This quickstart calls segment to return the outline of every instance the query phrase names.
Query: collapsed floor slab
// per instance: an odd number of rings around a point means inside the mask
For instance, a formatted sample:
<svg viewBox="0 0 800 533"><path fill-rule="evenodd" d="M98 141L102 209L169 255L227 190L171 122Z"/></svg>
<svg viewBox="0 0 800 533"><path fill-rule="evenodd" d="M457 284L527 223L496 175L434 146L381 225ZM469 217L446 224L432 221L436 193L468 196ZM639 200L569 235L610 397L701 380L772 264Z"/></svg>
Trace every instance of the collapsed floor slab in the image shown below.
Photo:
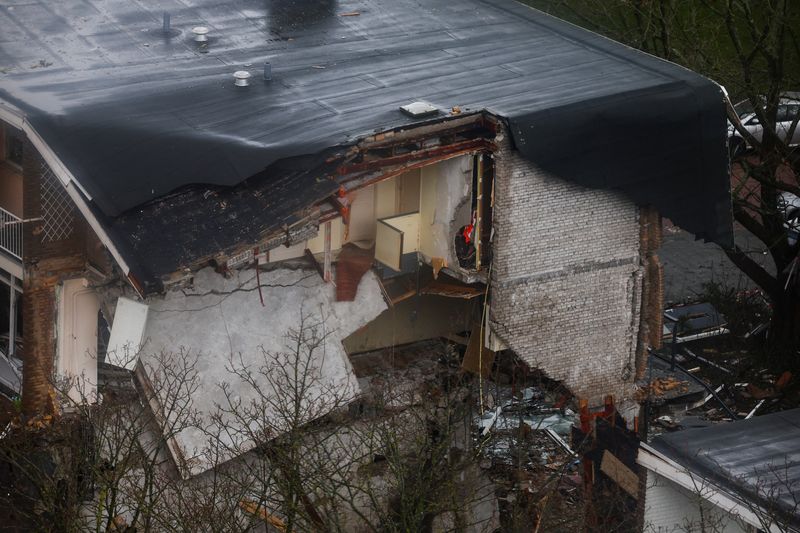
<svg viewBox="0 0 800 533"><path fill-rule="evenodd" d="M323 282L315 271L280 269L260 273L260 291L255 270L242 270L227 279L208 268L195 274L193 288L168 292L163 298L152 298L147 302L150 308L140 359L145 379L157 378L158 358L174 358L187 353L196 358L197 387L192 399L192 408L198 411L200 424L177 432L170 450L184 477L200 473L214 466L201 454L208 440L206 431L219 404L226 401L221 384L226 382L244 405L256 398L239 377L230 372L230 357L235 356L245 367L262 368L264 351L288 351L286 334L291 329L299 329L302 316L311 317L324 329L325 339L321 349L315 351L311 364L317 369L317 379L308 392L311 397L335 388L354 398L360 391L341 340L379 315L386 307L375 275L370 271L362 278L354 302L335 302L334 286ZM223 435L224 443L243 451L249 443L234 443L235 437ZM156 396L165 401L163 394L156 390Z"/></svg>

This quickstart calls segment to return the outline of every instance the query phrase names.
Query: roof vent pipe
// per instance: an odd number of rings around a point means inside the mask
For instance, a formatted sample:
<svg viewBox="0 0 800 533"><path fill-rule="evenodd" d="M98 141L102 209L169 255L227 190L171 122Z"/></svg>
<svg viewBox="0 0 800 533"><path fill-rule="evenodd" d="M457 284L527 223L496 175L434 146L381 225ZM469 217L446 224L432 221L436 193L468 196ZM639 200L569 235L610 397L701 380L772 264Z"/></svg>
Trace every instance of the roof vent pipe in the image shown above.
<svg viewBox="0 0 800 533"><path fill-rule="evenodd" d="M233 75L235 79L235 85L241 87L245 87L249 85L249 79L252 75L247 71L236 71Z"/></svg>
<svg viewBox="0 0 800 533"><path fill-rule="evenodd" d="M163 15L163 19L162 30L165 35L167 35L171 33L171 28L170 13L168 12L164 12Z"/></svg>
<svg viewBox="0 0 800 533"><path fill-rule="evenodd" d="M272 74L271 63L269 62L265 62L264 65L263 77L265 81L270 81L272 78Z"/></svg>
<svg viewBox="0 0 800 533"><path fill-rule="evenodd" d="M196 42L208 42L207 34L209 33L209 29L203 26L193 27L192 31L195 35L194 40Z"/></svg>

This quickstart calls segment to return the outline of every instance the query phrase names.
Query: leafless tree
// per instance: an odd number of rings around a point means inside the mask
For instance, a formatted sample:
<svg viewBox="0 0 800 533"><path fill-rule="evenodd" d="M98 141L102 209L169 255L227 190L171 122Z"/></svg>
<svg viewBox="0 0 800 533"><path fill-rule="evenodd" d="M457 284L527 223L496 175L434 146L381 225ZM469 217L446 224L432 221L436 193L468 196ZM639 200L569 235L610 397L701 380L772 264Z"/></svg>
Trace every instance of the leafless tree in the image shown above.
<svg viewBox="0 0 800 533"><path fill-rule="evenodd" d="M228 380L219 384L222 399L213 413L198 413L192 399L200 393L195 354L183 350L146 357L136 371L138 379L122 369L115 370L116 386L101 387L97 395L85 380L75 378L54 384L65 407L61 415L38 426L17 425L0 443L9 490L0 496L7 509L17 509L16 523L23 529L71 531L114 531L132 527L139 531L249 531L254 530L303 531L431 531L435 527L466 531L485 531L492 522L476 523L475 502L494 502L493 486L478 468L479 444L472 439L471 424L475 404L470 377L461 374L454 359L449 366L433 362L425 369L372 377L373 385L361 392L355 382L324 371L330 335L323 316L304 314L297 328L288 331L283 349L262 350L258 363L235 353L228 360ZM203 428L207 441L196 460L204 463L203 473L192 475L174 462L168 450L176 445L180 431Z"/></svg>
<svg viewBox="0 0 800 533"><path fill-rule="evenodd" d="M242 357L232 357L228 369L244 386L235 388L227 382L220 385L224 395L209 433L212 448L224 447L224 455L243 458L226 472L227 478L250 488L244 506L282 531L430 531L435 520L449 522L462 531L469 525L469 504L480 486L474 471L477 457L469 439L470 387L452 371L417 379L384 376L365 393L360 393L355 383L330 381L321 370L325 356L325 343L331 332L326 330L324 317L303 314L299 327L288 332L284 351L264 351L258 365L247 365Z"/></svg>
<svg viewBox="0 0 800 533"><path fill-rule="evenodd" d="M164 453L165 443L179 432L197 422L191 399L197 388L195 357L185 351L174 354L161 354L143 368L153 380L148 387L136 389L130 372L118 370L115 385L100 389L100 399L84 375L54 380L53 387L63 406L60 415L12 425L0 443L7 488L0 497L15 513L14 519L20 529L72 531L107 531L126 523L142 524L147 530L152 523L157 504L174 479L166 465Z"/></svg>

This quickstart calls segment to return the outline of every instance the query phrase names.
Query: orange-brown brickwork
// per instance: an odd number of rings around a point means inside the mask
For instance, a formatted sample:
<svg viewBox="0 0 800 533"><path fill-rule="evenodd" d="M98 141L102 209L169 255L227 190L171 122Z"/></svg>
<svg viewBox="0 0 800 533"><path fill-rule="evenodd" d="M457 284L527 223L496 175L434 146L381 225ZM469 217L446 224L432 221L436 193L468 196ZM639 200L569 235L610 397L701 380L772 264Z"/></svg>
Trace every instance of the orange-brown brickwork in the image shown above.
<svg viewBox="0 0 800 533"><path fill-rule="evenodd" d="M56 327L57 313L56 288L62 280L82 275L87 261L87 247L95 247L96 239L78 210L69 199L59 195L61 184L46 165L30 142L26 142L24 149L23 174L23 217L31 221L24 224L23 239L23 334L24 338L22 404L24 414L29 417L54 412L53 391L54 365L56 350ZM62 202L54 205L54 199Z"/></svg>
<svg viewBox="0 0 800 533"><path fill-rule="evenodd" d="M644 276L641 303L641 322L639 331L636 358L636 379L642 378L646 372L648 356L648 348L660 348L663 323L663 269L656 252L660 248L662 240L662 226L660 214L654 207L641 207L640 212L640 249L641 257L644 267Z"/></svg>

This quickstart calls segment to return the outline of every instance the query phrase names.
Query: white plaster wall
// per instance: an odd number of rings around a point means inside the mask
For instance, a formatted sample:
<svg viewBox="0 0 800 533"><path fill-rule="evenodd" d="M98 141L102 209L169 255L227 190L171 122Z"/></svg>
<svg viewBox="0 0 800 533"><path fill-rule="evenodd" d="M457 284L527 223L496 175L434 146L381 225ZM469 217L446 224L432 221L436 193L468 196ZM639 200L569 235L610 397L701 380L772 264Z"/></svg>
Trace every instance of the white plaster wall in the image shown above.
<svg viewBox="0 0 800 533"><path fill-rule="evenodd" d="M470 222L471 214L472 155L465 155L423 168L421 172L420 233L420 251L428 262L433 257L444 257L449 266L458 266L454 248L454 238L458 229Z"/></svg>
<svg viewBox="0 0 800 533"><path fill-rule="evenodd" d="M331 386L352 396L358 393L358 385L341 341L384 311L386 307L374 274L369 271L362 279L354 302L336 302L333 285L323 283L316 271L280 269L260 274L264 303L262 307L256 287L255 272L251 269L234 272L229 280L209 269L203 269L195 275L193 289L172 290L163 297L149 299L146 303L150 306L141 358L144 364L156 365L158 354L165 353L169 359L182 351L198 356L196 367L199 377L199 387L193 398L193 407L199 410L203 425L209 424L216 405L224 400L219 384L228 381L244 403L252 398L251 390L225 369L231 354L241 355L246 365L256 368L263 364L262 348L269 351L286 351L286 334L289 328L299 328L301 311L316 319L325 316L325 331L330 333L323 350L318 351L314 363L321 375L319 386L312 387L309 396L320 394L323 386ZM181 431L176 439L186 457L196 459L190 471L195 474L211 467L198 456L206 442L203 426Z"/></svg>

